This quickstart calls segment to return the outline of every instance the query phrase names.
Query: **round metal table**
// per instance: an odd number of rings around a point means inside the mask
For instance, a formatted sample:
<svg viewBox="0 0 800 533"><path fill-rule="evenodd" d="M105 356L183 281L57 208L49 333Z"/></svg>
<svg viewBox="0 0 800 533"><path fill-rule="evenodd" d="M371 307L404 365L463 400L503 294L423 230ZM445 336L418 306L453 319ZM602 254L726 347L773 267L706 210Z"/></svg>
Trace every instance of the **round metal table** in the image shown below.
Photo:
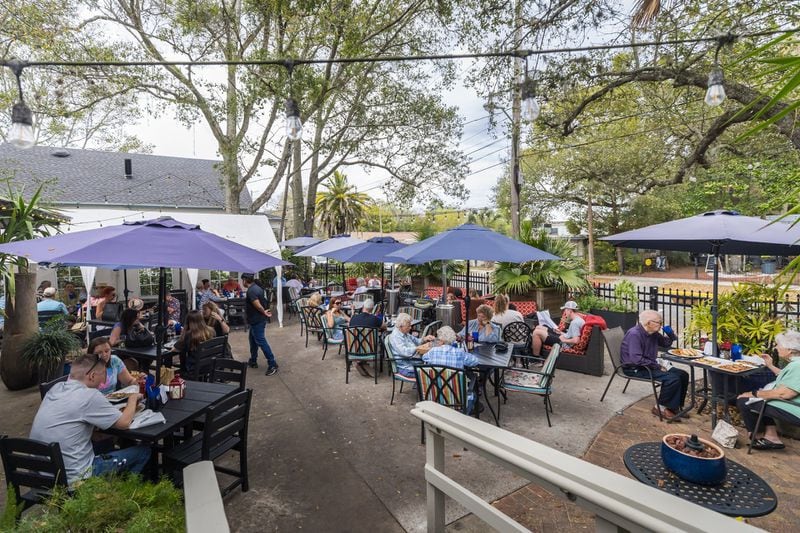
<svg viewBox="0 0 800 533"><path fill-rule="evenodd" d="M766 515L777 507L777 497L769 485L761 478L750 470L727 458L727 474L723 483L717 486L708 486L691 483L680 478L665 467L661 457L661 442L651 442L637 444L627 449L624 455L624 463L631 474L639 481L686 500L723 514L736 517L754 517Z"/></svg>

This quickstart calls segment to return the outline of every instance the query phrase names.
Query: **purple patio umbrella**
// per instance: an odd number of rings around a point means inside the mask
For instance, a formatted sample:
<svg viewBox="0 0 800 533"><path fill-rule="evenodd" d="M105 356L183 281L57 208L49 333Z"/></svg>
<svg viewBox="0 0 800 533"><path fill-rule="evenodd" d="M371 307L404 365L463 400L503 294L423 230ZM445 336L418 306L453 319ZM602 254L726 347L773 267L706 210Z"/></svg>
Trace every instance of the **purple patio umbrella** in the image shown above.
<svg viewBox="0 0 800 533"><path fill-rule="evenodd" d="M398 251L408 246L389 236L380 236L369 239L365 242L324 254L326 257L334 259L343 263L381 263L381 279L383 276L384 268L383 266L385 262L399 262L396 258L386 257L390 254ZM384 280L382 278L381 288L381 302L384 298Z"/></svg>
<svg viewBox="0 0 800 533"><path fill-rule="evenodd" d="M682 251L714 255L712 309L712 344L715 356L717 352L717 324L718 310L719 256L725 254L759 255L763 254L787 256L800 254L800 225L794 226L781 222L773 222L755 217L744 216L735 211L717 210L681 219L653 225L601 238L619 247Z"/></svg>
<svg viewBox="0 0 800 533"><path fill-rule="evenodd" d="M314 237L308 236L302 236L280 242L279 245L285 248L306 248L317 244L323 241L322 240Z"/></svg>
<svg viewBox="0 0 800 533"><path fill-rule="evenodd" d="M160 377L164 317L164 302L166 291L165 268L197 268L215 270L232 270L242 272L257 272L263 269L292 264L282 260L204 231L197 225L183 223L170 217L162 217L152 220L129 222L118 225L0 245L0 253L24 257L33 262L44 265L87 266L110 269L160 268L157 340L157 381Z"/></svg>
<svg viewBox="0 0 800 533"><path fill-rule="evenodd" d="M465 306L469 311L469 261L473 260L521 263L538 260L560 260L559 257L493 231L482 226L471 224L464 224L440 233L387 256L387 260L413 264L420 264L438 260L467 260L467 294L465 298ZM467 319L466 332L469 332L469 323ZM442 291L446 290L446 281Z"/></svg>

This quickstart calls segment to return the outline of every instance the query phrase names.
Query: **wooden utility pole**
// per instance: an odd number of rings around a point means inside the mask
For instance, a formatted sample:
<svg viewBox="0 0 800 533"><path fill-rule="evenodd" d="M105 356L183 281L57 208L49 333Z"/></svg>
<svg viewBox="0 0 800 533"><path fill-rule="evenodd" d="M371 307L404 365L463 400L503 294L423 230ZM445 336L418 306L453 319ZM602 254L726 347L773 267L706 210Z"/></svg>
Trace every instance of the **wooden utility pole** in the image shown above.
<svg viewBox="0 0 800 533"><path fill-rule="evenodd" d="M591 194L588 195L587 214L587 222L588 244L587 256L588 262L588 268L590 273L595 273L595 264L593 220L593 207Z"/></svg>
<svg viewBox="0 0 800 533"><path fill-rule="evenodd" d="M512 102L512 128L511 151L511 170L510 174L511 184L511 211L512 233L513 238L519 239L520 233L520 170L519 159L520 137L521 107L521 79L523 66L521 57L515 57L513 69ZM521 44L522 34L522 0L516 0L514 7L514 50L519 50Z"/></svg>

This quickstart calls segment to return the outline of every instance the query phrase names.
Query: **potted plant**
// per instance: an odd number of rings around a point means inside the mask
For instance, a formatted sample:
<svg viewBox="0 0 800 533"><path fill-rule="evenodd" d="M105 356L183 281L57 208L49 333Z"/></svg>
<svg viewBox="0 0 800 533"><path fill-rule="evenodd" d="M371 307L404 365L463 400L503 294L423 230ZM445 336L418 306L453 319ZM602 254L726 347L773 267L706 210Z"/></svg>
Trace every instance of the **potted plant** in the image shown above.
<svg viewBox="0 0 800 533"><path fill-rule="evenodd" d="M552 237L543 231L535 231L530 221L526 221L521 228L520 241L534 247L560 257L561 261L533 261L519 264L500 262L496 264L494 275L495 291L521 299L530 299L535 301L538 309L557 309L565 302L567 292L583 292L591 288L586 278L588 273L581 259L576 256L574 248L568 240Z"/></svg>
<svg viewBox="0 0 800 533"><path fill-rule="evenodd" d="M775 336L784 329L783 323L775 316L776 304L784 289L773 285L764 285L756 283L741 283L735 285L732 292L721 293L718 298L717 343L726 341L742 344L745 353L764 353L772 346ZM695 339L703 335L710 335L712 327L711 303L709 299L692 306L690 325L685 329L689 339Z"/></svg>
<svg viewBox="0 0 800 533"><path fill-rule="evenodd" d="M72 352L80 349L80 342L76 336L66 328L65 321L63 317L55 317L47 322L42 329L26 341L23 347L22 355L29 365L38 372L38 378L40 382L50 381L63 375L65 362Z"/></svg>
<svg viewBox="0 0 800 533"><path fill-rule="evenodd" d="M635 326L638 320L638 300L636 288L631 281L623 280L617 283L614 290L614 300L609 300L590 293L577 299L579 309L602 317L605 321L608 328L621 327L625 331Z"/></svg>

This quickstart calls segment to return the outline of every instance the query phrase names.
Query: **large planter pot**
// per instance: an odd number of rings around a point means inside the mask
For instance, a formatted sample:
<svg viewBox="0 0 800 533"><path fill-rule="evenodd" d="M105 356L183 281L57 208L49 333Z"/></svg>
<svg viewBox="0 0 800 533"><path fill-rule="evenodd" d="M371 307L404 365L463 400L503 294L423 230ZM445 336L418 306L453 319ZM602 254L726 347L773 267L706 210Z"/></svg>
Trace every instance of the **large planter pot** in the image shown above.
<svg viewBox="0 0 800 533"><path fill-rule="evenodd" d="M701 444L718 452L718 456L714 458L699 457L676 449L668 443L668 439L674 437L682 437L689 439L691 435L681 434L671 434L664 437L661 444L661 456L666 468L685 480L693 483L705 485L718 485L724 481L726 473L725 455L723 449L711 442L704 439L697 439Z"/></svg>
<svg viewBox="0 0 800 533"><path fill-rule="evenodd" d="M590 309L590 313L601 317L605 320L606 324L609 329L619 326L625 331L626 331L637 325L638 319L638 313L634 312L624 312L594 309Z"/></svg>
<svg viewBox="0 0 800 533"><path fill-rule="evenodd" d="M22 356L23 347L26 341L38 331L38 318L36 308L36 273L15 273L15 291L14 298L6 298L6 317L4 325L4 335L2 347L0 354L0 377L5 385L10 390L21 390L37 384L36 372Z"/></svg>

